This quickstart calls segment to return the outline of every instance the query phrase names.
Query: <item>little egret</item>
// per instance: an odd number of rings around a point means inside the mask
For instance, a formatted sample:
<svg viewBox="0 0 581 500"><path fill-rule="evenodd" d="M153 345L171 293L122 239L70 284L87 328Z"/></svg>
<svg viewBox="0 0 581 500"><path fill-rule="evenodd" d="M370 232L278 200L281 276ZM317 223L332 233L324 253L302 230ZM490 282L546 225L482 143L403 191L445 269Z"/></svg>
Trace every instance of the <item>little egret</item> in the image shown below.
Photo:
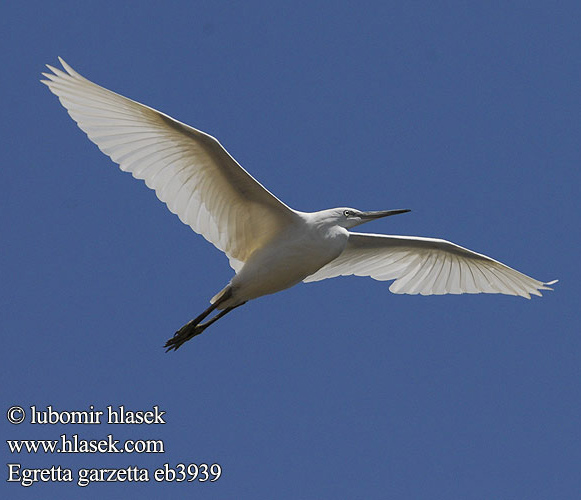
<svg viewBox="0 0 581 500"><path fill-rule="evenodd" d="M441 239L356 233L349 229L371 220L403 213L409 210L363 211L352 208L335 208L312 213L293 210L268 191L234 160L215 138L151 108L117 94L87 80L60 58L64 71L48 66L52 73L42 73L48 80L42 80L57 97L73 119L92 141L123 170L144 181L180 220L225 253L235 274L227 285L212 298L207 309L180 329L166 343L167 350L175 350L229 312L250 300L286 289L300 282L311 282L342 275L369 276L377 280L394 280L389 289L393 293L430 295L472 293L499 293L530 298L530 294L541 295L540 290L552 290L549 286L557 281L542 282L525 275L493 259ZM219 311L210 319L203 321L215 310Z"/></svg>

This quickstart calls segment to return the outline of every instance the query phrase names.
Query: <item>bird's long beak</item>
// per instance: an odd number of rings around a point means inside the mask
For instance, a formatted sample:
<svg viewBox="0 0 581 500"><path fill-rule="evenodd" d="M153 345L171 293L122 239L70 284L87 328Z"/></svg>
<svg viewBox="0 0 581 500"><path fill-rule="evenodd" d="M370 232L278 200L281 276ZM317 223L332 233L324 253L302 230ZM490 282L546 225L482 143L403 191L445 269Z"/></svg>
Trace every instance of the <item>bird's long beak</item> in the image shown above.
<svg viewBox="0 0 581 500"><path fill-rule="evenodd" d="M361 212L360 215L362 222L366 222L370 220L381 218L394 215L405 213L411 211L408 209L398 209L394 210L376 211Z"/></svg>

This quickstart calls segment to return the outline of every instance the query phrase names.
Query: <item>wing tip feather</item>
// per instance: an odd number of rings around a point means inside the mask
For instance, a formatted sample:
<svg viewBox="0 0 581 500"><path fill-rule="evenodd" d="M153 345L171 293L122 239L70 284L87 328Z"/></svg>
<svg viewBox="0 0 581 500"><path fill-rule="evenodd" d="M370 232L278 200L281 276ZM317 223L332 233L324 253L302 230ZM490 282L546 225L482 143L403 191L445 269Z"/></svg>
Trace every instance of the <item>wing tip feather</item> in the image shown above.
<svg viewBox="0 0 581 500"><path fill-rule="evenodd" d="M59 61L65 71L64 72L60 69L48 64L45 66L53 73L42 73L43 75L51 80L66 79L85 79L77 72L59 56L58 57Z"/></svg>
<svg viewBox="0 0 581 500"><path fill-rule="evenodd" d="M76 78L83 78L84 80L84 77L74 70L62 57L58 56L57 55L59 62L60 62L62 66L69 75Z"/></svg>

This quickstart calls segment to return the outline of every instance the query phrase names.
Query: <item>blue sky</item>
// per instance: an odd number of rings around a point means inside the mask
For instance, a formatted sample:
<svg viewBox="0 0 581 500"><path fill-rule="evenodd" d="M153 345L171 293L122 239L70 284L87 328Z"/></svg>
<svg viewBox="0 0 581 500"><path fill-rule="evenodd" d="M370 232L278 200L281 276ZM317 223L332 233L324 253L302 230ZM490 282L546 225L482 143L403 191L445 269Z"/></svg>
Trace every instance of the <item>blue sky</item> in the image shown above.
<svg viewBox="0 0 581 500"><path fill-rule="evenodd" d="M219 463L224 473L216 483L108 483L80 488L73 483L38 483L26 489L15 483L0 482L10 498L185 498L429 498L498 499L575 498L581 488L579 279L580 8L577 2L266 2L31 2L5 2L0 9L3 107L2 120L1 301L3 413L12 405L69 411L123 405L128 409L147 410L156 405L166 412L165 425L12 425L2 418L2 439L57 439L62 433L88 439L163 439L165 454L117 455L10 454L2 445L3 461L30 468L146 468L151 472L164 464ZM244 167L294 209L313 210L345 205L365 209L411 208L412 213L371 223L362 231L441 237L491 256L541 280L561 279L554 291L531 300L502 296L413 297L390 294L388 284L362 278L341 278L305 285L254 301L232 313L175 354L165 354L161 346L174 331L206 307L209 300L232 276L225 257L171 214L144 185L121 171L80 132L56 99L39 81L45 63L56 64L59 55L87 78L216 136Z"/></svg>

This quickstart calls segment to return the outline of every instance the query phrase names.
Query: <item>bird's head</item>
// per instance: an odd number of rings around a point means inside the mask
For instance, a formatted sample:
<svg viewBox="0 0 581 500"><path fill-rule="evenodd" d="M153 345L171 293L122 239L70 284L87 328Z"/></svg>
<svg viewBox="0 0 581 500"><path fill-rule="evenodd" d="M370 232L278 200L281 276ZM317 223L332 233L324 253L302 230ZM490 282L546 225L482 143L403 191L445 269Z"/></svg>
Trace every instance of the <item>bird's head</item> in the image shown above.
<svg viewBox="0 0 581 500"><path fill-rule="evenodd" d="M347 229L351 228L372 220L393 215L409 212L409 209L402 209L379 211L362 211L357 209L346 207L341 207L322 211L317 214L325 224L333 225L337 225Z"/></svg>

